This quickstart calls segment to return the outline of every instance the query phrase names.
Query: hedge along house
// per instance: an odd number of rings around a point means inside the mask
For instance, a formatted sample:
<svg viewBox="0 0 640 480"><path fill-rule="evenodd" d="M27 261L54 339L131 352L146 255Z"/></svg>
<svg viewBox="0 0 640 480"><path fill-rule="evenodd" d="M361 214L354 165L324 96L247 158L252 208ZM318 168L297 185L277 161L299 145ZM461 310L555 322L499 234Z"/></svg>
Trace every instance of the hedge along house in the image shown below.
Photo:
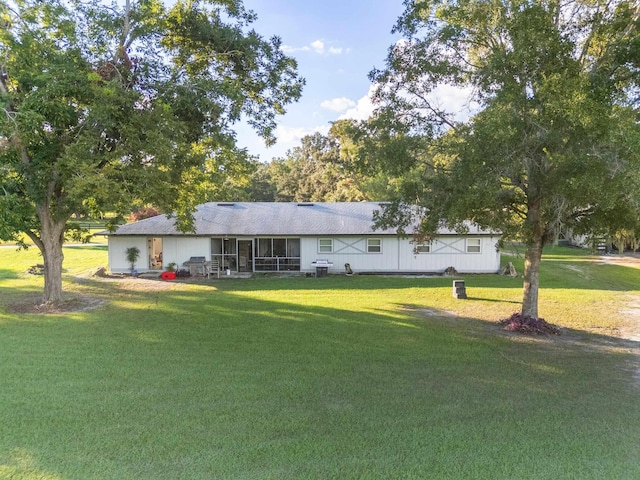
<svg viewBox="0 0 640 480"><path fill-rule="evenodd" d="M411 236L398 235L394 229L373 230L373 213L382 207L375 202L323 203L275 203L257 202L215 203L201 204L194 214L195 233L181 233L174 227L174 219L161 215L121 226L108 236L110 272L123 273L131 270L126 258L126 248L137 246L141 253L136 268L137 272L161 271L173 262L178 268L193 257L203 257L217 268L234 272L315 272L315 260L326 260L334 265L328 273L345 272L344 266L347 262L354 273L441 273L450 266L462 273L494 273L500 270L500 255L496 247L500 235L472 227L463 235L450 231L443 231L428 243L416 244Z"/></svg>

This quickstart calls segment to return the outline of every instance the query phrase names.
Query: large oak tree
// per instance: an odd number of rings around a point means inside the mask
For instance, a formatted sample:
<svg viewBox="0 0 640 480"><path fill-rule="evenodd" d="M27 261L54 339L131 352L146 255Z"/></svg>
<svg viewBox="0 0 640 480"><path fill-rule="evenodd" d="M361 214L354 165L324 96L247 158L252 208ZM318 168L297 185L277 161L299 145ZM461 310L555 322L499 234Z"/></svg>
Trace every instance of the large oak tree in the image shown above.
<svg viewBox="0 0 640 480"><path fill-rule="evenodd" d="M44 300L54 302L62 299L62 246L69 219L75 213L99 214L103 212L128 213L133 201L149 202L168 212L176 212L180 228L189 229L191 211L197 203L219 194L228 176L245 171L248 165L246 152L236 148L233 124L245 118L268 143L274 141L275 117L300 96L303 80L298 76L296 62L282 53L279 38L265 39L250 28L256 14L244 8L241 0L179 0L170 7L160 0L127 0L125 4L71 0L1 0L0 5L0 238L11 239L23 231L42 252L45 268Z"/></svg>
<svg viewBox="0 0 640 480"><path fill-rule="evenodd" d="M419 203L420 234L434 233L441 224L463 228L465 220L472 220L481 226L503 232L506 237L526 242L522 315L538 318L539 271L543 246L553 239L560 225L581 232L597 232L635 222L638 218L640 150L638 112L640 77L640 3L620 0L405 0L406 9L394 28L405 37L390 49L385 69L372 72L371 77L377 83L378 121L394 132L393 139L419 138L413 149L395 159L413 172L422 169L420 182L411 181L401 200L382 214L381 224L409 225L408 217L417 213L405 204ZM457 88L469 95L471 111L467 119L437 100L443 86Z"/></svg>

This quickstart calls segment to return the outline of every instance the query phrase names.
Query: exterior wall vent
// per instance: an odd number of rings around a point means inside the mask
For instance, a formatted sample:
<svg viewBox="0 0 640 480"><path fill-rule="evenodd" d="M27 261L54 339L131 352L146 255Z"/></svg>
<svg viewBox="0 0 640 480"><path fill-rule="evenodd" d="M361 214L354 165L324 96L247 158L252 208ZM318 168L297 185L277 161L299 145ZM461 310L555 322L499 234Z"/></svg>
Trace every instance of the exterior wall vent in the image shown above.
<svg viewBox="0 0 640 480"><path fill-rule="evenodd" d="M235 205L235 203L218 203L217 206L227 207L231 207Z"/></svg>
<svg viewBox="0 0 640 480"><path fill-rule="evenodd" d="M298 203L297 206L304 207L310 207L315 205L312 203Z"/></svg>

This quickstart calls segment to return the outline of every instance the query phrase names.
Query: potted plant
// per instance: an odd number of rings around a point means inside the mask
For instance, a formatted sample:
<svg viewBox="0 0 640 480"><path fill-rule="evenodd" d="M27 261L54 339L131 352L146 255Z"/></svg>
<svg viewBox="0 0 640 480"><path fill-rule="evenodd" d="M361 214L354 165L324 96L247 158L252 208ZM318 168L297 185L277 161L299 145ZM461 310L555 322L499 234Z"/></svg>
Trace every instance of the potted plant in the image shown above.
<svg viewBox="0 0 640 480"><path fill-rule="evenodd" d="M161 278L164 280L172 280L176 279L176 272L175 270L176 266L176 262L172 262L167 265L167 267L166 271L161 273Z"/></svg>
<svg viewBox="0 0 640 480"><path fill-rule="evenodd" d="M140 253L140 252L139 248L135 247L130 247L126 249L126 258L129 263L130 263L131 269L131 274L134 275L135 269L135 264L139 257Z"/></svg>

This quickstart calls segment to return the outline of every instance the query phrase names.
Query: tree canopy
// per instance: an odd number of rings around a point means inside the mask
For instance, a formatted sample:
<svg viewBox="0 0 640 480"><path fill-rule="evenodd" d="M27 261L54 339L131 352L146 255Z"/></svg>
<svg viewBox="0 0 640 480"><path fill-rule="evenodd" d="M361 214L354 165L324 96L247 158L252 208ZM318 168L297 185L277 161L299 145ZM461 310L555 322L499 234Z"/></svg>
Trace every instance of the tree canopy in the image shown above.
<svg viewBox="0 0 640 480"><path fill-rule="evenodd" d="M409 224L407 217L416 212L403 206L407 203L421 204L419 234L432 235L440 225L462 228L465 219L526 243L524 286L522 315L538 318L539 268L543 245L551 240L561 226L580 232L596 232L626 225L637 228L639 205L640 132L638 126L640 74L640 6L637 2L610 0L405 0L406 9L394 28L405 38L390 48L385 69L372 71L371 78L377 84L378 122L392 132L394 137L423 139L388 164L396 169L400 162L421 174L418 182L414 176L406 183L401 200L381 215L380 225ZM468 95L470 111L466 119L438 102L437 93L442 86L454 87Z"/></svg>
<svg viewBox="0 0 640 480"><path fill-rule="evenodd" d="M0 239L14 239L19 231L28 235L43 253L45 268L44 301L61 300L62 244L68 219L75 213L130 212L133 202L150 203L167 212L177 212L179 228L189 230L190 213L197 203L220 195L229 178L248 175L252 168L246 152L236 147L233 125L242 118L247 120L268 143L274 141L275 116L284 113L287 104L299 98L304 81L298 76L296 62L282 53L278 36L266 40L250 27L257 15L245 8L240 0L179 0L170 7L160 0L134 0L123 5L73 0L0 0L0 223Z"/></svg>
<svg viewBox="0 0 640 480"><path fill-rule="evenodd" d="M386 200L395 188L395 177L375 167L377 155L382 153L369 145L368 140L375 138L367 133L363 133L368 122L358 122L351 120L341 120L332 124L328 134L315 133L302 138L299 146L292 148L284 157L274 159L268 163L259 165L247 190L246 198L255 201L319 201L326 202Z"/></svg>

